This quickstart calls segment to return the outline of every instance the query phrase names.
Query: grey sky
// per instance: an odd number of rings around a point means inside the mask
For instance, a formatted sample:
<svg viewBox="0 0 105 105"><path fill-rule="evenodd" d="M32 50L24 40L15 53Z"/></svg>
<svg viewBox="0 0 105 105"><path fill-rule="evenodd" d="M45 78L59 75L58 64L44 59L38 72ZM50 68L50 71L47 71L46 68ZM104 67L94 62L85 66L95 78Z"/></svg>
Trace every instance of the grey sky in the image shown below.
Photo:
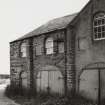
<svg viewBox="0 0 105 105"><path fill-rule="evenodd" d="M10 68L9 67L9 42L16 39L16 38L20 37L30 31L34 29L43 24L49 20L54 18L59 17L70 14L77 12L79 12L89 0L0 0L0 37L1 35L0 42L0 51L1 49L0 58L0 64L1 70L0 68L0 73L9 73Z"/></svg>

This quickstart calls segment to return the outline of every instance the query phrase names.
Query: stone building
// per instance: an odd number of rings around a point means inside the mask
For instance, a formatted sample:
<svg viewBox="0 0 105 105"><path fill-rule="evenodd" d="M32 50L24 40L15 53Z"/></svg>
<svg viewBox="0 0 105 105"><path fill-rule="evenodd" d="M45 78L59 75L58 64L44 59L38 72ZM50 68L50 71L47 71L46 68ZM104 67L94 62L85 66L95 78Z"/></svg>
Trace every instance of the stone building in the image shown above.
<svg viewBox="0 0 105 105"><path fill-rule="evenodd" d="M52 20L36 29L24 36L18 39L11 42L10 43L10 62L11 80L11 84L18 86L21 86L28 89L30 88L36 90L37 92L44 91L52 93L57 93L64 94L71 91L78 92L85 97L96 101L100 98L102 99L105 98L105 45L105 0L90 0L86 6L78 13L66 16Z"/></svg>

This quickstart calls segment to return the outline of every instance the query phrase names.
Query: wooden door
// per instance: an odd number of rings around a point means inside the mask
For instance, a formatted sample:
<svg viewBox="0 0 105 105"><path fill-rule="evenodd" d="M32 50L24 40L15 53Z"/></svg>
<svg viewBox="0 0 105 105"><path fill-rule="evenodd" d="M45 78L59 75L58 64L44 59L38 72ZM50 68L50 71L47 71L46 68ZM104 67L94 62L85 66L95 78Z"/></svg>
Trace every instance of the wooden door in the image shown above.
<svg viewBox="0 0 105 105"><path fill-rule="evenodd" d="M99 83L99 81L98 70L84 70L80 77L80 85L79 90L81 94L82 95L87 98L90 99L94 100L95 101L99 100L98 99L98 93L99 89L98 91Z"/></svg>
<svg viewBox="0 0 105 105"><path fill-rule="evenodd" d="M50 71L40 71L37 76L37 91L39 92L40 91L44 91L52 93L56 93L63 94L64 92L64 80L62 75L60 71L56 71L50 70L52 71L48 70Z"/></svg>
<svg viewBox="0 0 105 105"><path fill-rule="evenodd" d="M50 89L50 91L53 93L54 92L55 93L64 94L64 79L60 71L53 71L49 72L49 83L51 91Z"/></svg>
<svg viewBox="0 0 105 105"><path fill-rule="evenodd" d="M100 90L101 94L100 92L100 98L101 100L105 99L105 69L101 69L100 72Z"/></svg>

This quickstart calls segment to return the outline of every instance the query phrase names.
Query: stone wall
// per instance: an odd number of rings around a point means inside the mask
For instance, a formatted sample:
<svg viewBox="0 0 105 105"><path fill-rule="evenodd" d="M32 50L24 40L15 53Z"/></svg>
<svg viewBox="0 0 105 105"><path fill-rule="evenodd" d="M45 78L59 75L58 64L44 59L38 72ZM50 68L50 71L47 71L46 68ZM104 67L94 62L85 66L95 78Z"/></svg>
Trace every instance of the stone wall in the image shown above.
<svg viewBox="0 0 105 105"><path fill-rule="evenodd" d="M66 40L64 39L65 35L64 31L56 31L58 32L48 33L49 34L39 36L34 38L33 41L33 57L34 73L34 87L36 87L36 78L38 71L45 70L47 67L47 71L49 68L49 72L52 68L52 70L55 70L56 67L60 72L61 70L61 72L65 79L65 54L63 53L57 53L57 47L55 42L59 39L60 39L64 38L62 39ZM45 52L45 41L48 37L52 37L54 40L54 53L52 54L47 55ZM40 44L42 48L42 54L40 55L36 55L36 51L35 46L38 44Z"/></svg>
<svg viewBox="0 0 105 105"><path fill-rule="evenodd" d="M11 77L10 75L11 79L11 84L13 85L17 85L18 87L21 81L21 74L24 72L26 72L28 76L27 75L27 79L28 83L27 86L30 87L30 72L29 67L30 69L29 64L30 64L29 57L29 41L27 40L22 40L24 41L19 41L11 43L10 44L10 69ZM27 44L27 57L22 58L20 55L20 47L23 42L26 42Z"/></svg>
<svg viewBox="0 0 105 105"><path fill-rule="evenodd" d="M93 25L92 21L95 14L101 11L104 11L105 13L105 0L93 0L93 2L87 6L88 7L83 10L78 18L78 22L75 25L76 43L75 41L76 49L76 61L75 59L76 65L76 86L78 91L79 87L79 77L82 71L82 70L86 65L97 62L105 62L105 49L104 44L105 46L105 40L101 40L97 41L93 40L93 34L92 25Z"/></svg>
<svg viewBox="0 0 105 105"><path fill-rule="evenodd" d="M66 64L65 66L66 61L65 56L66 58L65 51L63 52L65 53L58 53L57 50L57 40L62 39L63 39L65 44L66 40L65 42L66 39L65 38L66 34L64 30L59 30L61 31L57 31L50 33L49 33L45 35L41 35L37 37L30 38L26 40L18 41L11 43L10 44L10 57L11 73L11 83L16 85L17 84L18 86L21 80L20 75L23 72L27 72L28 87L36 89L36 78L38 71L43 70L46 68L52 69L57 68L57 70L58 70L62 73L64 80L65 78L65 71L66 67L65 69ZM52 54L47 55L45 52L45 41L48 37L52 37L54 40L54 53ZM22 42L26 42L27 44L27 57L24 58L20 57L20 47ZM41 46L41 53L40 55L36 55L36 46L37 44Z"/></svg>

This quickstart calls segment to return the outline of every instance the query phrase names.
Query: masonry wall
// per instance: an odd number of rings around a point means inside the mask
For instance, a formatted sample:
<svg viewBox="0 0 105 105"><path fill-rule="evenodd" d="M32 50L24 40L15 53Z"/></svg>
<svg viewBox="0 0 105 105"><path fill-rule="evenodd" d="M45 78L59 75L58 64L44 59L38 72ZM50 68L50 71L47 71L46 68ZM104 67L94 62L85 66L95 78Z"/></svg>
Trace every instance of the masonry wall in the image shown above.
<svg viewBox="0 0 105 105"><path fill-rule="evenodd" d="M97 41L93 40L92 22L93 17L95 13L102 11L104 11L105 13L105 0L93 0L93 3L90 4L83 10L78 18L78 21L76 25L75 26L76 42L75 41L76 49L76 56L75 60L76 68L76 86L77 84L76 88L78 91L79 87L79 76L81 75L82 71L82 70L86 65L97 62L105 62L105 40L101 40Z"/></svg>
<svg viewBox="0 0 105 105"><path fill-rule="evenodd" d="M26 81L27 85L26 83L27 88L30 88L30 58L29 54L30 56L29 51L29 40L25 40L21 41L17 41L12 43L10 43L10 70L11 76L10 74L11 80L11 84L17 86L19 86L21 83L22 76L21 78L22 73L26 73L25 74L27 78L27 83ZM27 44L27 57L22 58L20 55L20 47L23 42L26 42Z"/></svg>
<svg viewBox="0 0 105 105"><path fill-rule="evenodd" d="M55 43L54 46L54 54L49 54L48 56L45 52L45 41L48 37L52 37L54 41L54 42L58 40L59 39L65 38L65 35L64 30L60 30L62 31L57 31L50 33L44 35L44 34L40 36L34 38L33 41L33 57L34 73L34 88L36 88L36 78L39 71L46 70L50 70L48 71L52 70L56 70L56 68L61 72L64 78L65 78L65 53L57 53L57 48ZM36 55L36 47L34 47L38 44L40 44L42 48L42 54L40 55ZM64 40L65 42L65 39Z"/></svg>
<svg viewBox="0 0 105 105"><path fill-rule="evenodd" d="M75 78L76 73L75 66L75 37L74 28L75 27L71 26L67 28L67 31L66 35L67 33L66 42L66 65L67 69L66 67L67 71L67 86L68 92L70 92L73 91L71 92L75 91L76 87L76 78L75 80L76 76Z"/></svg>
<svg viewBox="0 0 105 105"><path fill-rule="evenodd" d="M53 32L43 35L45 34L36 37L30 38L26 40L23 40L10 43L10 63L11 69L11 84L19 86L21 81L21 76L22 72L25 72L27 75L27 79L28 83L27 84L28 88L34 88L35 91L36 89L36 84L37 76L39 71L48 70L56 70L60 71L63 77L64 85L64 93L66 88L65 80L66 60L66 53L65 55L66 49L65 47L65 51L63 53L58 53L57 50L57 40L62 39L64 40L64 43L66 43L66 36L65 30L60 30L58 31ZM52 54L47 55L45 51L45 42L48 37L52 37L54 41L54 53ZM20 56L20 47L22 42L26 42L27 44L27 57L24 58ZM37 55L36 52L36 46L39 45L41 46L41 54ZM66 47L66 45L67 44L63 45Z"/></svg>

